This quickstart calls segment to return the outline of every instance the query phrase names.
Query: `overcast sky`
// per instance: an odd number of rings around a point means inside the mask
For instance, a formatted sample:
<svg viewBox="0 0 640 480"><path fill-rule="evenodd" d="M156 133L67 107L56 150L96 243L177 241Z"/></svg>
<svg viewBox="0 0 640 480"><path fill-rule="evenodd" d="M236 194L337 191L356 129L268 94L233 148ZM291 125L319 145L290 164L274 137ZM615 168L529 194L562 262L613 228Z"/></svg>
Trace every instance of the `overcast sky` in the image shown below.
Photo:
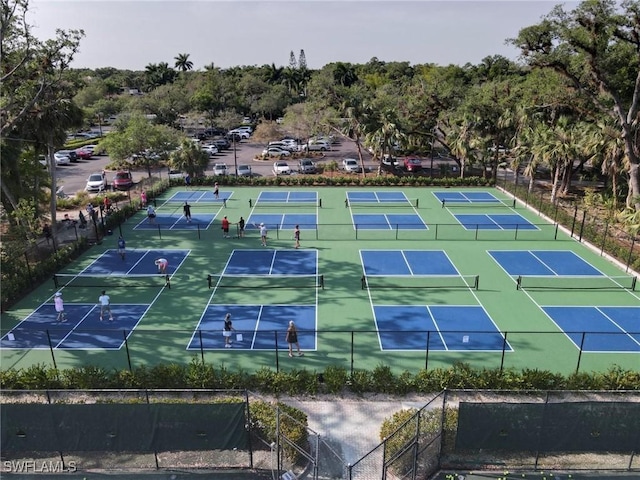
<svg viewBox="0 0 640 480"><path fill-rule="evenodd" d="M114 67L121 69L142 70L150 63L167 62L173 67L177 53L188 53L196 71L211 63L222 68L240 65L273 64L287 67L291 50L297 56L304 49L308 67L315 69L336 61L365 63L375 56L382 61L407 61L413 64L434 63L440 65L478 63L485 57L498 54L516 60L519 52L504 43L506 39L516 36L520 29L536 23L559 2L569 9L575 6L575 2L513 0L509 1L478 0L474 1L316 1L303 0L281 1L227 1L215 0L191 1L94 1L31 0L30 22L36 27L35 34L41 39L53 37L56 28L85 30L85 35L73 67L78 68Z"/></svg>

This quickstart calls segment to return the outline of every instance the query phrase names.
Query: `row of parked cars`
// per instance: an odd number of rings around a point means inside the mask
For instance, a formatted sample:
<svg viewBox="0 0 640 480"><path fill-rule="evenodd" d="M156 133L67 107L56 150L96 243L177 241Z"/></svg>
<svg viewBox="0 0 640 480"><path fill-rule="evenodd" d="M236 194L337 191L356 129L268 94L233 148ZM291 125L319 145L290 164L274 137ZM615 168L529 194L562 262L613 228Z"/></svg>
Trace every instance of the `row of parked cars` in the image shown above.
<svg viewBox="0 0 640 480"><path fill-rule="evenodd" d="M90 193L100 193L108 190L109 186L106 171L92 173L88 178L86 183L85 190ZM113 190L118 190L125 191L130 189L133 185L133 178L131 172L122 170L124 171L117 171L112 180L111 186Z"/></svg>

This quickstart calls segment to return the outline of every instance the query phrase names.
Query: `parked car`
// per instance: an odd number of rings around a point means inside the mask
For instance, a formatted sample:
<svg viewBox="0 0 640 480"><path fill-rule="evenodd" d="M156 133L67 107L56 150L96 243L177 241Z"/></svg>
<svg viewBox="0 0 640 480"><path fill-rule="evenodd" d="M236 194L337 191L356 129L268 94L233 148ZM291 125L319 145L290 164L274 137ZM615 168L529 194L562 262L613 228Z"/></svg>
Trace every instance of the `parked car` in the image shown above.
<svg viewBox="0 0 640 480"><path fill-rule="evenodd" d="M73 162L77 162L79 158L75 151L76 150L59 150L57 153L68 156L70 161Z"/></svg>
<svg viewBox="0 0 640 480"><path fill-rule="evenodd" d="M235 139L235 141L241 141L241 140L250 138L250 133L246 131L242 130L236 130L231 130L227 133L227 137L231 139Z"/></svg>
<svg viewBox="0 0 640 480"><path fill-rule="evenodd" d="M399 162L398 162L396 158L387 154L385 154L381 162L382 169L389 172L397 172L400 168Z"/></svg>
<svg viewBox="0 0 640 480"><path fill-rule="evenodd" d="M88 177L85 189L88 192L101 192L107 190L107 181L106 176L102 173L93 173Z"/></svg>
<svg viewBox="0 0 640 480"><path fill-rule="evenodd" d="M212 140L212 144L216 145L218 148L218 150L228 149L231 146L229 140L225 138L220 138L222 139L218 139Z"/></svg>
<svg viewBox="0 0 640 480"><path fill-rule="evenodd" d="M403 163L404 167L404 169L408 172L418 172L422 170L422 163L420 159L416 158L410 158L405 158Z"/></svg>
<svg viewBox="0 0 640 480"><path fill-rule="evenodd" d="M90 151L93 156L98 156L105 155L106 153L105 149L100 147L96 144L89 144L91 145L86 145L82 147L80 147L84 150Z"/></svg>
<svg viewBox="0 0 640 480"><path fill-rule="evenodd" d="M273 147L269 146L262 151L262 155L265 156L286 157L290 156L291 154L292 153L288 151L278 147Z"/></svg>
<svg viewBox="0 0 640 480"><path fill-rule="evenodd" d="M169 175L169 179L182 179L184 176L183 172L182 172L179 170L170 169L169 172L168 177Z"/></svg>
<svg viewBox="0 0 640 480"><path fill-rule="evenodd" d="M291 169L286 161L278 161L273 164L273 172L276 176L281 175L288 175L291 173Z"/></svg>
<svg viewBox="0 0 640 480"><path fill-rule="evenodd" d="M115 175L112 182L113 188L120 190L126 190L130 189L133 185L133 179L131 173L128 171L118 171Z"/></svg>
<svg viewBox="0 0 640 480"><path fill-rule="evenodd" d="M299 162L299 172L305 174L313 174L317 173L317 167L316 163L309 159L301 159Z"/></svg>
<svg viewBox="0 0 640 480"><path fill-rule="evenodd" d="M82 147L83 148L76 149L75 152L77 156L81 159L90 159L93 155L93 151Z"/></svg>
<svg viewBox="0 0 640 480"><path fill-rule="evenodd" d="M213 171L214 175L219 176L223 176L228 174L228 168L226 164L224 163L217 163L214 165L214 169Z"/></svg>
<svg viewBox="0 0 640 480"><path fill-rule="evenodd" d="M348 173L356 173L360 171L360 168L356 159L350 158L345 158L342 163L342 166L344 170Z"/></svg>
<svg viewBox="0 0 640 480"><path fill-rule="evenodd" d="M60 151L54 153L54 158L57 166L58 165L69 165L71 162L70 157L65 153L63 153Z"/></svg>
<svg viewBox="0 0 640 480"><path fill-rule="evenodd" d="M273 142L269 142L268 147L268 148L273 147L274 147L289 151L293 151L295 148L288 143L287 142L279 141L275 141Z"/></svg>
<svg viewBox="0 0 640 480"><path fill-rule="evenodd" d="M206 145L201 148L209 154L209 156L213 156L218 153L219 153L219 151L216 145Z"/></svg>
<svg viewBox="0 0 640 480"><path fill-rule="evenodd" d="M331 148L330 144L324 141L311 141L308 143L303 145L302 148L303 151L327 151L331 150Z"/></svg>
<svg viewBox="0 0 640 480"><path fill-rule="evenodd" d="M250 165L238 165L237 170L237 175L240 177L251 177L252 175L252 170Z"/></svg>

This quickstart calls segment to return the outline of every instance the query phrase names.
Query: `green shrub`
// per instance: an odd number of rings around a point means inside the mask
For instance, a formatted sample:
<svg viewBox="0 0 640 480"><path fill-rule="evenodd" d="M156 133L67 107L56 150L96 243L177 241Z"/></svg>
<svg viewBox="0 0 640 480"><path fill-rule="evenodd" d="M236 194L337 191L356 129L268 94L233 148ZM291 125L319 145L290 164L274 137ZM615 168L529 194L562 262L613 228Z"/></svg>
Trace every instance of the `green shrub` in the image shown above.
<svg viewBox="0 0 640 480"><path fill-rule="evenodd" d="M325 387L328 393L336 394L341 392L347 385L348 379L349 377L346 369L340 366L330 365L324 370L323 376Z"/></svg>

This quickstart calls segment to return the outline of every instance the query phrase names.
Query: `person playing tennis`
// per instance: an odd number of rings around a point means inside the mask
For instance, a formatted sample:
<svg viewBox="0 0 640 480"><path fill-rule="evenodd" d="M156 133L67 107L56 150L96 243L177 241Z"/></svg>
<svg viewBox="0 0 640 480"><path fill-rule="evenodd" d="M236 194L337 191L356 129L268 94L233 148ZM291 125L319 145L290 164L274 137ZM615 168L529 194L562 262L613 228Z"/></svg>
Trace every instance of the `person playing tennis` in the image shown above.
<svg viewBox="0 0 640 480"><path fill-rule="evenodd" d="M98 300L100 307L100 321L103 321L104 315L108 312L110 321L114 320L110 304L110 296L106 294L106 290L103 290Z"/></svg>
<svg viewBox="0 0 640 480"><path fill-rule="evenodd" d="M225 340L225 348L231 348L232 338L231 340L232 332L236 330L233 326L231 319L231 314L227 312L224 319L223 336Z"/></svg>
<svg viewBox="0 0 640 480"><path fill-rule="evenodd" d="M118 247L118 252L124 262L125 259L126 249L126 243L123 237L121 235L118 239L117 243Z"/></svg>
<svg viewBox="0 0 640 480"><path fill-rule="evenodd" d="M268 232L267 228L264 223L260 223L260 225L259 226L254 224L255 228L259 228L261 239L261 243L263 247L267 247L267 236Z"/></svg>
<svg viewBox="0 0 640 480"><path fill-rule="evenodd" d="M164 258L159 258L155 260L155 264L158 269L158 273L165 274L168 266L168 260Z"/></svg>
<svg viewBox="0 0 640 480"><path fill-rule="evenodd" d="M188 223L191 223L191 205L187 202L189 201L185 201L183 208L184 215Z"/></svg>
<svg viewBox="0 0 640 480"><path fill-rule="evenodd" d="M294 235L295 245L295 249L298 249L300 246L300 230L299 225L296 225L294 229Z"/></svg>
<svg viewBox="0 0 640 480"><path fill-rule="evenodd" d="M54 299L54 306L57 313L56 322L67 322L66 315L64 309L64 303L62 297L62 292L56 292Z"/></svg>
<svg viewBox="0 0 640 480"><path fill-rule="evenodd" d="M245 221L243 217L241 215L240 219L237 224L238 226L238 238L242 238L244 237L245 229Z"/></svg>

